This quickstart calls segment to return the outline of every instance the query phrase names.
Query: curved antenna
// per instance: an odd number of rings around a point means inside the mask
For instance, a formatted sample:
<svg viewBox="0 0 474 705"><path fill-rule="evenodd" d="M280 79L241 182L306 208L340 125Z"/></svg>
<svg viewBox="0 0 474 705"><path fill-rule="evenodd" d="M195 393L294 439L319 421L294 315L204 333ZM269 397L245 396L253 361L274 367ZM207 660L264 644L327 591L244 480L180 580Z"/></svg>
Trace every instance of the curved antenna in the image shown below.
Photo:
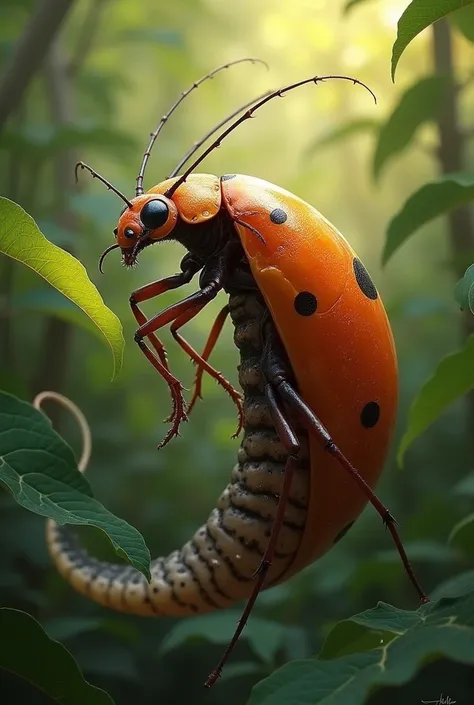
<svg viewBox="0 0 474 705"><path fill-rule="evenodd" d="M134 206L129 199L108 181L84 162L81 161L76 164L75 169L75 176L76 184L78 181L78 168L85 169L91 174L93 178L98 178L105 186L106 184L107 189L112 191L122 199L130 209Z"/></svg>
<svg viewBox="0 0 474 705"><path fill-rule="evenodd" d="M161 119L155 131L150 134L150 141L144 154L138 175L136 181L136 196L143 195L143 182L145 170L154 144L165 123L166 123L171 115L185 98L202 83L207 80L212 78L216 74L221 71L232 66L243 62L260 63L264 65L268 68L268 64L260 59L254 58L243 58L224 64L214 69L193 83L188 89L184 91L166 114Z"/></svg>
<svg viewBox="0 0 474 705"><path fill-rule="evenodd" d="M258 102L225 130L218 137L194 162L184 173L164 194L167 198L171 198L173 194L202 161L215 149L220 146L222 141L245 120L250 119L257 110L275 97L282 97L286 93L305 84L322 82L326 80L334 79L345 80L361 86L367 90L372 96L377 103L376 96L370 88L365 84L357 79L342 75L327 75L325 76L314 76L286 86L282 88L272 92Z"/></svg>
<svg viewBox="0 0 474 705"><path fill-rule="evenodd" d="M183 157L167 178L172 178L176 176L184 165L203 144L222 127L235 117L258 101L267 96L272 92L269 90L243 105L242 105L216 125L207 133L201 138L193 144L193 145Z"/></svg>

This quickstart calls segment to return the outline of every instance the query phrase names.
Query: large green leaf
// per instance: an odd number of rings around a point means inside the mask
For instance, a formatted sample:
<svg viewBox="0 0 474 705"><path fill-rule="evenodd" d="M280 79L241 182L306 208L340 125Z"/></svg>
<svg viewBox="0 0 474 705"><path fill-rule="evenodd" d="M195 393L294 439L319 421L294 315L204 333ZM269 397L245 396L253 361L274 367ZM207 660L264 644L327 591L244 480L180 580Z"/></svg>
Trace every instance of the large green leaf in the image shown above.
<svg viewBox="0 0 474 705"><path fill-rule="evenodd" d="M402 54L411 41L422 31L430 25L448 15L458 10L474 5L474 0L412 0L402 15L398 23L397 38L393 46L392 52L391 71L393 81L397 65Z"/></svg>
<svg viewBox="0 0 474 705"><path fill-rule="evenodd" d="M163 641L160 650L162 654L170 651L188 642L201 642L205 641L215 644L227 645L241 616L241 612L235 611L227 611L223 613L218 613L191 618L181 622L172 628ZM279 623L253 617L246 626L241 638L248 640L250 648L260 658L269 664L273 661L279 649L283 647L291 629Z"/></svg>
<svg viewBox="0 0 474 705"><path fill-rule="evenodd" d="M474 3L472 5L453 13L450 18L451 21L454 25L464 36L468 40L474 43Z"/></svg>
<svg viewBox="0 0 474 705"><path fill-rule="evenodd" d="M124 342L122 326L116 315L106 307L99 293L88 277L84 266L71 255L47 240L41 232L32 218L17 204L5 198L0 198L0 252L21 262L33 270L85 312L102 333L113 353L114 367L113 378L119 373L122 363Z"/></svg>
<svg viewBox="0 0 474 705"><path fill-rule="evenodd" d="M106 692L92 685L85 680L75 660L66 648L58 642L50 639L39 623L30 615L19 610L0 608L0 667L14 673L32 684L62 705L113 705L113 700Z"/></svg>
<svg viewBox="0 0 474 705"><path fill-rule="evenodd" d="M89 525L99 528L108 536L117 554L128 561L149 580L150 576L150 554L142 536L136 529L114 515L93 498L89 483L79 471L72 450L52 428L48 419L31 405L9 394L0 391L0 482L8 489L19 504L32 512L52 519L61 524Z"/></svg>
<svg viewBox="0 0 474 705"><path fill-rule="evenodd" d="M399 247L415 232L421 227L435 218L472 201L474 197L474 172L460 172L444 175L433 181L424 185L409 198L391 221L388 228L382 259L384 265Z"/></svg>
<svg viewBox="0 0 474 705"><path fill-rule="evenodd" d="M403 93L397 105L384 125L380 129L378 141L374 155L373 170L375 178L379 177L382 169L391 158L408 146L421 124L435 119L443 97L444 79L440 76L428 76L413 85Z"/></svg>
<svg viewBox="0 0 474 705"><path fill-rule="evenodd" d="M367 118L362 118L337 126L323 135L318 136L316 140L310 144L307 151L308 155L312 155L317 150L332 145L357 133L372 133L376 131L379 125L378 121Z"/></svg>
<svg viewBox="0 0 474 705"><path fill-rule="evenodd" d="M474 664L474 592L456 599L443 599L438 602L423 606L415 612L407 612L382 603L375 609L354 617L355 623L375 638L359 641L360 651L329 660L324 660L320 658L289 663L255 686L250 697L249 705L352 705L363 705L370 693L385 686L401 686L409 681L426 662L444 657L466 664ZM352 638L350 620L333 628L339 630L338 642L342 644L344 628L348 639ZM374 647L378 637L378 647Z"/></svg>
<svg viewBox="0 0 474 705"><path fill-rule="evenodd" d="M405 453L407 449L416 438L422 433L455 401L474 387L474 336L471 336L460 350L448 355L441 361L434 374L422 387L413 402L409 413L407 427L401 440L397 455L400 466L402 466Z"/></svg>

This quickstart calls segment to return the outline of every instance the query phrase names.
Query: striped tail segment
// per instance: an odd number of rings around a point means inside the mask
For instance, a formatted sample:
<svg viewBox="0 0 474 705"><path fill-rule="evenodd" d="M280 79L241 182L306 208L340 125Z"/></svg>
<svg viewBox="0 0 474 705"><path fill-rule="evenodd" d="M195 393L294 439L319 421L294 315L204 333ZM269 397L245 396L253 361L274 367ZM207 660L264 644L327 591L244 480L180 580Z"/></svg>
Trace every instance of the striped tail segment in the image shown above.
<svg viewBox="0 0 474 705"><path fill-rule="evenodd" d="M230 480L206 522L183 547L164 558L156 558L151 565L152 581L148 583L142 574L130 566L99 561L90 556L82 547L70 527L47 521L47 542L50 553L60 573L78 591L88 598L114 610L141 615L187 615L208 612L229 606L249 596L252 590L255 573L262 559L276 512L287 455L275 432L263 393L264 384L261 372L261 321L266 307L255 294L230 295L230 314L235 327L234 340L240 351L239 380L244 392L244 435ZM301 434L302 453L293 483L275 558L268 575L265 587L284 580L294 559L304 532L309 491L309 465L306 436Z"/></svg>

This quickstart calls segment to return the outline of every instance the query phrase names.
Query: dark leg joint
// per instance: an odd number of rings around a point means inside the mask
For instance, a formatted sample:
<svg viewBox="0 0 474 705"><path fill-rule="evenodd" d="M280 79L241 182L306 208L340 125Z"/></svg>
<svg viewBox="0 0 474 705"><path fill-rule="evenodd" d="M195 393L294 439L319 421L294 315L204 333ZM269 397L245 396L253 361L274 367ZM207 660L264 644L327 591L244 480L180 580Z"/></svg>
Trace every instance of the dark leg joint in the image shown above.
<svg viewBox="0 0 474 705"><path fill-rule="evenodd" d="M134 340L141 348L143 344L143 338L144 336L138 331L136 331L134 335Z"/></svg>

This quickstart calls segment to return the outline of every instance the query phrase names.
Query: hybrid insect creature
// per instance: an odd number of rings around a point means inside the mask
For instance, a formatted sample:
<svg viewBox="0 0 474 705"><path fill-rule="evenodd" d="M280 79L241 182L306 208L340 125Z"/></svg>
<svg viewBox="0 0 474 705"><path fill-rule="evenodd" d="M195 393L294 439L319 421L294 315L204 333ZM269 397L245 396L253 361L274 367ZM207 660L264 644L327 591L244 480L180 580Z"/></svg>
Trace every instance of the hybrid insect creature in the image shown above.
<svg viewBox="0 0 474 705"><path fill-rule="evenodd" d="M139 326L134 338L146 357L168 384L172 400L171 427L160 447L169 442L189 413L183 398L183 384L173 375L157 331L169 325L175 340L198 366L192 407L200 395L202 373L207 371L230 395L237 406L243 437L231 478L207 521L181 549L153 561L151 584L133 568L100 562L87 555L69 529L48 523L48 546L60 572L78 591L112 609L144 615L190 615L224 608L242 599L249 600L230 644L206 684L213 685L246 623L260 590L286 580L323 554L345 535L368 501L375 507L392 535L408 575L422 601L428 601L411 568L390 512L373 493L387 454L396 418L398 378L396 355L391 330L380 296L361 260L340 233L314 208L286 190L252 176L229 174L223 176L195 173L196 168L223 139L267 102L305 84L335 79L350 81L372 91L356 79L343 76L312 77L267 94L248 107L179 177L178 170L212 133L236 116L236 112L194 145L169 178L143 193L144 173L153 144L172 112L192 89L224 67L217 68L183 93L152 135L138 175L135 197L129 199L85 163L78 163L117 194L126 203L115 230L116 242L103 253L99 264L112 249L120 249L124 265L134 265L142 251L157 242L176 240L187 249L178 273L142 287L130 296L130 306ZM234 324L234 341L240 352L239 377L243 398L210 363L209 358L228 314ZM222 290L228 297L200 356L182 336L180 330ZM199 272L199 286L195 293L147 319L138 304L190 282Z"/></svg>

